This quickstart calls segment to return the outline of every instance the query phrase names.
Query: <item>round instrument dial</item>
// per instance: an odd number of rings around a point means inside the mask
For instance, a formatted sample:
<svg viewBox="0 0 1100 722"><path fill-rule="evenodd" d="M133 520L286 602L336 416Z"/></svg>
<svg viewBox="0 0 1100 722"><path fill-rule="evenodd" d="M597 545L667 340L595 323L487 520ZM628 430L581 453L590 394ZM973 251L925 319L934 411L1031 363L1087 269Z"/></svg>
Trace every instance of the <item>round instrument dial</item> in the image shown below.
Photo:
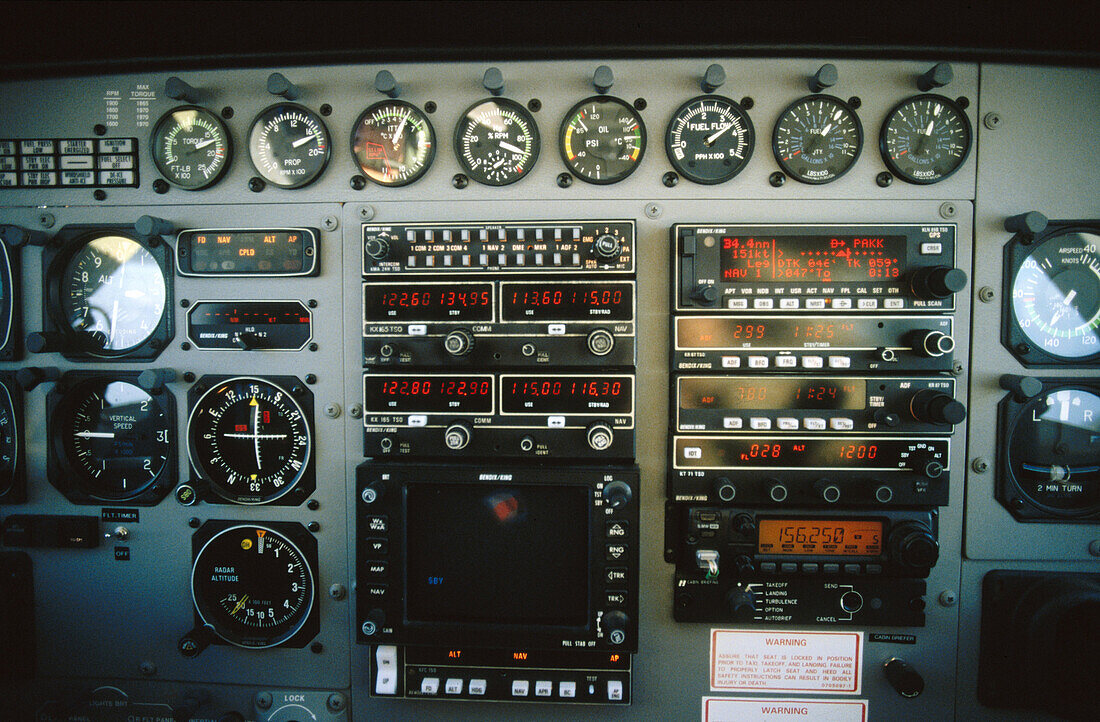
<svg viewBox="0 0 1100 722"><path fill-rule="evenodd" d="M889 170L903 180L916 184L931 184L944 180L960 168L969 154L972 142L972 132L970 122L962 108L948 98L931 93L906 99L892 109L884 122L880 137L880 151Z"/></svg>
<svg viewBox="0 0 1100 722"><path fill-rule="evenodd" d="M80 245L69 259L62 273L60 295L63 316L69 327L81 337L93 353L106 356L121 356L145 343L157 330L165 311L167 285L164 270L150 252L140 243L129 237L113 234L96 237Z"/></svg>
<svg viewBox="0 0 1100 722"><path fill-rule="evenodd" d="M303 106L291 103L280 103L271 106L260 113L253 123L249 140L250 159L257 172L269 182L277 186L290 189L303 187L319 178L327 166L331 150L328 130L319 116Z"/></svg>
<svg viewBox="0 0 1100 722"><path fill-rule="evenodd" d="M754 151L755 137L754 128L748 115L738 103L720 96L702 96L688 101L677 110L669 124L666 134L666 151L673 168L687 179L700 184L715 184L728 181L744 169Z"/></svg>
<svg viewBox="0 0 1100 722"><path fill-rule="evenodd" d="M411 104L396 100L387 100L375 104L365 110L356 122L351 139L352 153L364 174L377 184L394 187L407 185L419 179L430 167L435 155L435 136L433 127L424 113Z"/></svg>
<svg viewBox="0 0 1100 722"><path fill-rule="evenodd" d="M19 436L22 432L17 421L15 401L6 383L0 383L0 499L4 498L15 486L19 466L22 462L19 452L20 445Z"/></svg>
<svg viewBox="0 0 1100 722"><path fill-rule="evenodd" d="M468 176L481 184L501 186L517 182L528 174L537 160L540 146L539 132L533 117L522 105L504 98L491 98L474 104L464 113L455 131L455 146L459 161Z"/></svg>
<svg viewBox="0 0 1100 722"><path fill-rule="evenodd" d="M119 500L134 497L150 487L164 472L168 463L174 420L157 399L130 382L91 379L80 383L67 392L52 414L51 434L67 474L84 493L97 498Z"/></svg>
<svg viewBox="0 0 1100 722"><path fill-rule="evenodd" d="M301 479L309 464L312 440L309 422L302 408L290 393L273 383L259 378L239 377L216 383L197 400L188 421L188 444L192 464L217 494L234 503L255 504L271 502L289 492Z"/></svg>
<svg viewBox="0 0 1100 722"><path fill-rule="evenodd" d="M647 137L643 121L631 105L620 99L608 96L595 96L579 102L566 115L560 130L560 151L567 167L580 179L593 184L610 184L623 180L634 172L644 155Z"/></svg>
<svg viewBox="0 0 1100 722"><path fill-rule="evenodd" d="M822 184L830 182L845 174L854 164L861 153L863 142L862 125L854 110L844 101L828 95L811 95L795 101L783 111L775 127L773 135L773 150L776 160L785 172L796 180L810 184Z"/></svg>
<svg viewBox="0 0 1100 722"><path fill-rule="evenodd" d="M1023 334L1045 353L1060 359L1079 361L1100 355L1100 234L1071 231L1054 235L1042 242L1022 262L1012 278L1011 296L1014 319Z"/></svg>
<svg viewBox="0 0 1100 722"><path fill-rule="evenodd" d="M315 596L315 576L304 553L290 538L268 527L256 525L239 525L220 531L202 546L194 561L191 582L194 605L203 623L224 640L239 647L256 648L272 647L287 641L304 626L312 610Z"/></svg>
<svg viewBox="0 0 1100 722"><path fill-rule="evenodd" d="M227 127L215 114L206 109L195 106L183 106L171 110L159 120L152 134L151 145L153 160L159 172L169 181L185 190L197 190L211 186L223 176L228 167L231 156L231 141Z"/></svg>
<svg viewBox="0 0 1100 722"><path fill-rule="evenodd" d="M1052 390L1038 396L1020 410L1006 440L1009 473L1019 492L1042 510L1057 516L1079 516L1100 512L1100 398L1092 391L1070 386Z"/></svg>

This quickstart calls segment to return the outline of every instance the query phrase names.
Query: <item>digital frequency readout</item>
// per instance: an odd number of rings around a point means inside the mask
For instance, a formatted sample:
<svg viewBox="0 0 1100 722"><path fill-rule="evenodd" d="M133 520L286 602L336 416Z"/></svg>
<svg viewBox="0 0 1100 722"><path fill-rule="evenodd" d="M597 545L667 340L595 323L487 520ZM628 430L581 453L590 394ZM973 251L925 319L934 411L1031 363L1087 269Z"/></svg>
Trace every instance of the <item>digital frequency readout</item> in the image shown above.
<svg viewBox="0 0 1100 722"><path fill-rule="evenodd" d="M722 237L721 242L721 265L722 279L727 282L778 282L783 283L806 282L816 284L839 283L884 282L898 279L906 270L907 240L905 236L877 236L873 237L818 235L763 237Z"/></svg>
<svg viewBox="0 0 1100 722"><path fill-rule="evenodd" d="M492 376L365 375L364 380L364 407L369 412L414 413L446 412L465 413L493 413L493 380Z"/></svg>
<svg viewBox="0 0 1100 722"><path fill-rule="evenodd" d="M729 438L678 437L675 441L677 465L681 467L726 468L818 468L822 469L899 470L922 468L928 463L934 461L946 468L948 440L931 440L916 442L900 439L825 439Z"/></svg>
<svg viewBox="0 0 1100 722"><path fill-rule="evenodd" d="M506 376L502 377L501 409L505 413L598 413L626 414L632 411L632 380L628 377L575 376L549 377L527 376Z"/></svg>
<svg viewBox="0 0 1100 722"><path fill-rule="evenodd" d="M679 383L679 401L681 409L748 410L864 410L866 401L866 382L861 379L802 379L680 378Z"/></svg>
<svg viewBox="0 0 1100 722"><path fill-rule="evenodd" d="M633 320L633 286L628 283L503 283L502 288L502 318L506 321L537 320L558 320L562 321L595 319L618 321Z"/></svg>
<svg viewBox="0 0 1100 722"><path fill-rule="evenodd" d="M491 283L462 284L364 284L364 320L368 322L385 321L491 321L493 317L493 288Z"/></svg>
<svg viewBox="0 0 1100 722"><path fill-rule="evenodd" d="M875 520L773 519L758 519L758 552L762 554L843 556L879 556L882 552L883 523Z"/></svg>

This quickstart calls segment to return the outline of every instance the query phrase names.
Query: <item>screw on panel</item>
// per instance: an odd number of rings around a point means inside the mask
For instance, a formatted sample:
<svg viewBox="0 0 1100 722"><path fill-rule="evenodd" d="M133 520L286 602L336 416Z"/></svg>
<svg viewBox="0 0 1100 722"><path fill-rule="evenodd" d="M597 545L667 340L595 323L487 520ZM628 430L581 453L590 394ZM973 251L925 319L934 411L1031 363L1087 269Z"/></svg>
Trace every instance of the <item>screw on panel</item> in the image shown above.
<svg viewBox="0 0 1100 722"><path fill-rule="evenodd" d="M752 97L746 96L741 99L740 104L744 110L751 110L754 106L754 101Z"/></svg>
<svg viewBox="0 0 1100 722"><path fill-rule="evenodd" d="M527 106L530 111L535 112L540 112L542 105L540 99L534 98L528 102Z"/></svg>
<svg viewBox="0 0 1100 722"><path fill-rule="evenodd" d="M221 110L221 114L224 119L228 120L233 118L235 113L234 109L230 106L226 106Z"/></svg>
<svg viewBox="0 0 1100 722"><path fill-rule="evenodd" d="M995 292L993 288L986 286L979 289L978 296L979 300L984 303L989 303L993 301L995 297Z"/></svg>
<svg viewBox="0 0 1100 722"><path fill-rule="evenodd" d="M983 118L983 125L990 130L995 130L1001 127L1003 123L1003 118L996 112L988 112Z"/></svg>
<svg viewBox="0 0 1100 722"><path fill-rule="evenodd" d="M102 201L106 200L107 196L107 192L101 189L96 189L93 194L93 198L98 201Z"/></svg>
<svg viewBox="0 0 1100 722"><path fill-rule="evenodd" d="M785 184L786 178L784 174L778 171L770 174L769 181L770 185L777 188L782 186Z"/></svg>
<svg viewBox="0 0 1100 722"><path fill-rule="evenodd" d="M375 215L375 211L373 207L369 205L364 205L359 207L358 212L359 218L362 220L369 220L373 219Z"/></svg>
<svg viewBox="0 0 1100 722"><path fill-rule="evenodd" d="M323 652L324 648L323 644L319 642L315 642L311 644L310 649L314 654L320 654Z"/></svg>
<svg viewBox="0 0 1100 722"><path fill-rule="evenodd" d="M1100 557L1100 540L1094 540L1089 543L1088 551L1091 555L1095 556Z"/></svg>
<svg viewBox="0 0 1100 722"><path fill-rule="evenodd" d="M319 523L315 521L312 521L307 524L307 529L312 532L315 532L319 531L320 527Z"/></svg>
<svg viewBox="0 0 1100 722"><path fill-rule="evenodd" d="M333 599L338 601L342 600L346 597L347 591L343 585L339 584L332 584L329 589L329 596Z"/></svg>
<svg viewBox="0 0 1100 722"><path fill-rule="evenodd" d="M355 175L351 177L349 182L350 186L353 190L362 190L366 187L367 183L366 179L361 175Z"/></svg>
<svg viewBox="0 0 1100 722"><path fill-rule="evenodd" d="M646 216L651 219L658 219L662 214L662 208L656 203L650 203L645 205L644 211Z"/></svg>
<svg viewBox="0 0 1100 722"><path fill-rule="evenodd" d="M307 504L307 508L312 511L316 511L320 508L320 504L316 499L311 499Z"/></svg>
<svg viewBox="0 0 1100 722"><path fill-rule="evenodd" d="M989 467L988 461L982 457L976 457L972 463L972 469L977 473L984 473L988 471Z"/></svg>
<svg viewBox="0 0 1100 722"><path fill-rule="evenodd" d="M955 605L958 601L956 592L949 590L944 590L939 596L938 600L941 605L945 607L950 607Z"/></svg>
<svg viewBox="0 0 1100 722"><path fill-rule="evenodd" d="M679 176L674 172L670 171L665 173L662 177L662 183L667 187L671 188L677 185L679 180Z"/></svg>
<svg viewBox="0 0 1100 722"><path fill-rule="evenodd" d="M192 348L190 343L185 341L186 342L181 342L180 347L181 351L188 351Z"/></svg>
<svg viewBox="0 0 1100 722"><path fill-rule="evenodd" d="M321 105L319 109L322 116L329 117L333 111L333 107L329 104L326 103Z"/></svg>
<svg viewBox="0 0 1100 722"><path fill-rule="evenodd" d="M183 374L183 380L188 383L194 382L196 378L195 373L188 371Z"/></svg>
<svg viewBox="0 0 1100 722"><path fill-rule="evenodd" d="M258 193L264 190L265 186L265 182L261 178L257 177L252 177L248 182L248 189L253 192Z"/></svg>
<svg viewBox="0 0 1100 722"><path fill-rule="evenodd" d="M311 385L316 384L317 380L317 376L313 373L305 375L305 382Z"/></svg>
<svg viewBox="0 0 1100 722"><path fill-rule="evenodd" d="M334 419L338 418L341 414L341 408L339 404L331 403L325 406L323 410L325 416Z"/></svg>
<svg viewBox="0 0 1100 722"><path fill-rule="evenodd" d="M149 661L142 661L139 667L141 674L145 676L152 676L156 674L157 670L156 666L153 662Z"/></svg>
<svg viewBox="0 0 1100 722"><path fill-rule="evenodd" d="M573 177L570 173L566 173L562 172L557 178L557 182L558 186L562 188L566 188L570 187L573 183Z"/></svg>
<svg viewBox="0 0 1100 722"><path fill-rule="evenodd" d="M953 375L957 376L961 376L964 372L964 365L960 362L955 362L952 368Z"/></svg>
<svg viewBox="0 0 1100 722"><path fill-rule="evenodd" d="M893 176L888 172L884 172L879 173L876 177L876 182L880 187L885 188L892 184Z"/></svg>
<svg viewBox="0 0 1100 722"><path fill-rule="evenodd" d="M457 189L463 189L467 187L469 182L467 177L463 174L459 173L453 177L452 181L452 185Z"/></svg>
<svg viewBox="0 0 1100 722"><path fill-rule="evenodd" d="M317 308L319 302L315 299L309 299L307 302L308 307L312 309Z"/></svg>
<svg viewBox="0 0 1100 722"><path fill-rule="evenodd" d="M332 712L340 712L344 710L346 706L346 701L343 695L337 693L333 693L328 698L326 702L327 709Z"/></svg>
<svg viewBox="0 0 1100 722"><path fill-rule="evenodd" d="M162 179L157 179L153 181L152 187L155 193L160 194L166 194L169 190L169 186L167 182Z"/></svg>
<svg viewBox="0 0 1100 722"><path fill-rule="evenodd" d="M41 213L38 217L38 221L40 225L46 228L51 228L55 225L56 219L52 214L48 213Z"/></svg>
<svg viewBox="0 0 1100 722"><path fill-rule="evenodd" d="M270 708L272 704L272 695L267 692L260 692L255 695L254 702L255 707L259 709L265 710Z"/></svg>
<svg viewBox="0 0 1100 722"><path fill-rule="evenodd" d="M953 219L957 214L957 206L952 202L943 202L939 208L939 213L943 219Z"/></svg>
<svg viewBox="0 0 1100 722"><path fill-rule="evenodd" d="M308 349L308 350L312 352L316 352L317 351L319 347L317 343L314 342L309 344Z"/></svg>
<svg viewBox="0 0 1100 722"><path fill-rule="evenodd" d="M325 230L329 231L333 231L337 229L339 225L338 219L334 216L330 215L326 216L322 219L322 226Z"/></svg>
<svg viewBox="0 0 1100 722"><path fill-rule="evenodd" d="M363 407L357 403L352 405L349 409L349 415L353 418L357 419L362 417L363 411Z"/></svg>

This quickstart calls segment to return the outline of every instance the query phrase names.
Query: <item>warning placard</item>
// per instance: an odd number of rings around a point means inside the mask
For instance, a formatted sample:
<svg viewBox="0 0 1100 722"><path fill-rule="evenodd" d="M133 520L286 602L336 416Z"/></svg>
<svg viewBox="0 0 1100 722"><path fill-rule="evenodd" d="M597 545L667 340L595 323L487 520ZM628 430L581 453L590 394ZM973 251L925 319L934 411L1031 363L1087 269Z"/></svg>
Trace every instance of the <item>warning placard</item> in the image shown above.
<svg viewBox="0 0 1100 722"><path fill-rule="evenodd" d="M863 632L784 632L729 630L713 629L711 637L710 681L712 691L788 691L839 694L857 694L861 692Z"/></svg>
<svg viewBox="0 0 1100 722"><path fill-rule="evenodd" d="M835 701L780 699L714 698L703 698L702 717L703 722L787 722L791 720L812 720L816 722L865 722L868 718L868 704L866 700Z"/></svg>

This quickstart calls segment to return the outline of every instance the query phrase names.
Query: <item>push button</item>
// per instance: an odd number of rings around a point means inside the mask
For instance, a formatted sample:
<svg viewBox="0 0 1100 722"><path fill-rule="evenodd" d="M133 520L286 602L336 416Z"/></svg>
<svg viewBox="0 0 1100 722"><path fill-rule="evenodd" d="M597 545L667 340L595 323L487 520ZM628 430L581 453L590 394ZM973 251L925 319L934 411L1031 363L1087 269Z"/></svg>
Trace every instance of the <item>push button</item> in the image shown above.
<svg viewBox="0 0 1100 722"><path fill-rule="evenodd" d="M609 680L607 683L607 692L609 701L623 701L623 685L622 681L616 680Z"/></svg>
<svg viewBox="0 0 1100 722"><path fill-rule="evenodd" d="M575 698L576 694L576 683L572 681L560 681L558 687L558 695L562 698Z"/></svg>
<svg viewBox="0 0 1100 722"><path fill-rule="evenodd" d="M511 692L513 697L528 697L530 684L528 680L514 680L512 683Z"/></svg>
<svg viewBox="0 0 1100 722"><path fill-rule="evenodd" d="M535 696L540 697L547 697L552 696L553 690L553 681L536 681L535 688Z"/></svg>
<svg viewBox="0 0 1100 722"><path fill-rule="evenodd" d="M458 695L462 693L464 682L461 678L450 678L446 680L444 690L447 695Z"/></svg>
<svg viewBox="0 0 1100 722"><path fill-rule="evenodd" d="M434 695L438 693L440 680L434 677L427 677L422 680L421 687L421 694Z"/></svg>
<svg viewBox="0 0 1100 722"><path fill-rule="evenodd" d="M606 523L606 534L607 538L625 538L627 534L628 523L624 521L611 521Z"/></svg>
<svg viewBox="0 0 1100 722"><path fill-rule="evenodd" d="M475 696L484 696L486 692L487 682L485 679L471 679L469 683L468 690L469 694Z"/></svg>
<svg viewBox="0 0 1100 722"><path fill-rule="evenodd" d="M605 559L608 561L618 561L626 557L627 549L626 544L606 544Z"/></svg>

